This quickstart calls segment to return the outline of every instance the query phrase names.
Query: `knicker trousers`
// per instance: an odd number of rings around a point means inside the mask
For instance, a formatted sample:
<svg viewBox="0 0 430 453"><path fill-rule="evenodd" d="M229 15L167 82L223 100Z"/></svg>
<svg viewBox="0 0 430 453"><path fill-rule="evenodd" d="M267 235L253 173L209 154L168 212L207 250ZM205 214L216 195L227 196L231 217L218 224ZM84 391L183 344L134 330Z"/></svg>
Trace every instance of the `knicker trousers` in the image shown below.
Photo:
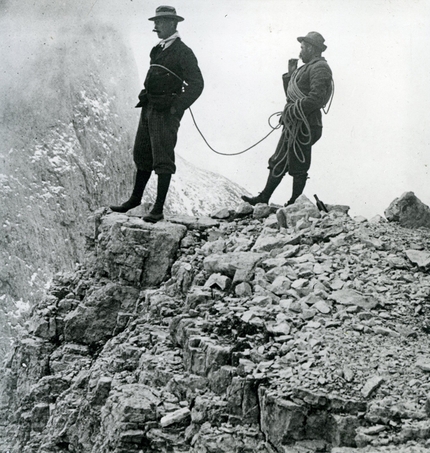
<svg viewBox="0 0 430 453"><path fill-rule="evenodd" d="M158 110L149 102L142 106L142 110L136 135L133 153L134 162L138 170L147 171L155 171L156 174L174 174L176 170L174 149L177 142L177 136L181 118L170 113L170 109Z"/></svg>

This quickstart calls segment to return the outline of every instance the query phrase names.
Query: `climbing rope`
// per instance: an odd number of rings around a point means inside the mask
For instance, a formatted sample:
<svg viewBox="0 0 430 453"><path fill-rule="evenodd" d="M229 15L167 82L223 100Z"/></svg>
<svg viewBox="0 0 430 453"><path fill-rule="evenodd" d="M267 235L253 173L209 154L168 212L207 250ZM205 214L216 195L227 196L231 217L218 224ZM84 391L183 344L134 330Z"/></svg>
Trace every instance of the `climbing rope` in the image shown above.
<svg viewBox="0 0 430 453"><path fill-rule="evenodd" d="M311 135L309 123L304 113L301 103L305 96L298 87L296 80L299 71L295 71L288 86L287 93L287 97L291 102L287 104L283 112L277 112L271 115L268 119L268 124L272 130L261 139L249 147L239 152L233 153L225 153L217 151L210 145L198 126L191 108L189 110L194 124L197 130L208 147L216 154L227 156L234 156L242 154L257 146L283 125L284 128L282 133L286 142L287 151L279 162L275 166L272 171L275 177L275 170L279 165L285 161L282 171L278 176L283 174L288 164L288 155L291 149L300 162L304 164L305 158L301 146L308 145L311 140ZM152 64L149 66L162 68L177 78L187 87L187 84L182 78L165 66L157 64ZM272 116L282 116L282 120L276 126L272 126L271 122ZM334 85L332 80L332 90L330 102L327 112L323 109L325 114L329 111L333 97L334 91ZM278 150L277 154L283 150L283 146Z"/></svg>
<svg viewBox="0 0 430 453"><path fill-rule="evenodd" d="M272 134L273 132L281 127L281 124L279 123L275 126L271 126L271 120L273 116L280 116L283 112L277 112L271 115L268 119L268 123L272 130L261 139L251 146L242 151L234 153L223 153L216 150L210 145L198 126L191 108L189 109L194 125L206 144L211 150L217 154L227 156L233 156L242 154L257 146L259 144ZM187 86L187 83L180 77L175 73L168 68L162 65L158 64L151 64L150 67L157 67L161 68L165 70L180 80L183 84Z"/></svg>
<svg viewBox="0 0 430 453"><path fill-rule="evenodd" d="M271 115L268 119L268 123L272 130L261 139L251 146L247 148L242 151L234 153L223 153L216 150L210 145L198 126L191 108L189 108L194 124L197 130L203 139L206 144L211 150L217 154L227 156L234 156L242 154L257 146L259 144L272 134L273 132L281 127L281 125L279 122L276 126L272 126L271 121L273 116L280 116L283 112L277 112Z"/></svg>

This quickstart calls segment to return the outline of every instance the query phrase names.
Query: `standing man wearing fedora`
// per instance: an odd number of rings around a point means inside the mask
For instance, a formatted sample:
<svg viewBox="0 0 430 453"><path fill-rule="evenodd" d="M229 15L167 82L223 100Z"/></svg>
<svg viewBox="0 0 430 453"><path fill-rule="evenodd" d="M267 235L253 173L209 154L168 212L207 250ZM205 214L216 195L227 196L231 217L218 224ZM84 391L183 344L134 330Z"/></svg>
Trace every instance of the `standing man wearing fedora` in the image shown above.
<svg viewBox="0 0 430 453"><path fill-rule="evenodd" d="M283 126L282 134L274 154L269 160L269 176L265 187L261 193L255 197L242 196L243 200L253 205L260 203L268 203L271 196L287 172L293 177L293 183L292 194L286 205L291 205L303 192L306 182L311 162L311 147L322 136L322 119L321 110L328 102L332 95L332 72L326 61L321 55L326 49L322 35L316 32L309 32L306 36L297 38L301 45L300 57L304 65L297 69L298 59L290 59L288 63L288 73L283 75L284 90L287 98L287 102L280 120Z"/></svg>
<svg viewBox="0 0 430 453"><path fill-rule="evenodd" d="M144 88L139 95L139 102L136 107L142 108L133 151L134 162L137 168L133 191L129 200L118 206L110 206L111 210L118 212L125 212L140 205L145 187L153 171L158 175L157 192L156 200L150 213L142 218L146 221L154 223L163 219L163 209L172 176L176 171L174 150L177 140L177 135L181 119L186 109L192 105L202 92L204 84L202 75L196 58L192 50L183 43L177 31L177 24L185 19L177 15L175 8L168 6L161 6L156 9L155 16L148 19L154 22L154 30L162 41L150 51L150 67L144 82Z"/></svg>

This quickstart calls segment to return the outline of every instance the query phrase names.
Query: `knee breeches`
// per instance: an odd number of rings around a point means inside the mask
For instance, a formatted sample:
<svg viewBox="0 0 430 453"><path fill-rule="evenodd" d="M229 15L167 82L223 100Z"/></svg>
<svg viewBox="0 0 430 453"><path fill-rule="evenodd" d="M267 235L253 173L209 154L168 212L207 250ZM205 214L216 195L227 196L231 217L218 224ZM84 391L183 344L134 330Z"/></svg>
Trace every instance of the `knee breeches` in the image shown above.
<svg viewBox="0 0 430 453"><path fill-rule="evenodd" d="M143 106L140 118L133 151L133 156L136 167L140 170L145 171L154 171L158 174L174 174L176 170L174 149L176 145L178 131L180 123L180 118L171 114L169 109L165 110L156 110L152 105L148 104Z"/></svg>

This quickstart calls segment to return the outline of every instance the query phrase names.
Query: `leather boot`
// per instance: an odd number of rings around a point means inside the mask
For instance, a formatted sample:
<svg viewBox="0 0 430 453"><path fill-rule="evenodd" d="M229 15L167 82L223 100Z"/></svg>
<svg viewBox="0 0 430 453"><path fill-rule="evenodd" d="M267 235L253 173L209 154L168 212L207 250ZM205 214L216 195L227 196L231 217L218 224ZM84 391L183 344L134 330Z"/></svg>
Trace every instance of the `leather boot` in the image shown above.
<svg viewBox="0 0 430 453"><path fill-rule="evenodd" d="M255 197L249 197L245 195L241 197L244 201L254 206L259 203L264 203L268 204L271 196L282 180L283 177L275 177L270 173L265 187L261 193Z"/></svg>
<svg viewBox="0 0 430 453"><path fill-rule="evenodd" d="M285 205L286 206L293 205L296 200L303 192L305 187L308 175L304 173L304 175L293 176L293 184L292 195L290 199Z"/></svg>
<svg viewBox="0 0 430 453"><path fill-rule="evenodd" d="M171 174L159 174L158 177L157 191L157 195L156 200L152 209L150 213L142 218L143 220L148 222L155 223L163 219L164 217L163 212L163 208L170 184L171 178Z"/></svg>
<svg viewBox="0 0 430 453"><path fill-rule="evenodd" d="M122 204L118 206L109 206L112 211L124 213L140 205L145 187L151 175L151 172L137 170L135 180L134 188L131 197L127 201Z"/></svg>

